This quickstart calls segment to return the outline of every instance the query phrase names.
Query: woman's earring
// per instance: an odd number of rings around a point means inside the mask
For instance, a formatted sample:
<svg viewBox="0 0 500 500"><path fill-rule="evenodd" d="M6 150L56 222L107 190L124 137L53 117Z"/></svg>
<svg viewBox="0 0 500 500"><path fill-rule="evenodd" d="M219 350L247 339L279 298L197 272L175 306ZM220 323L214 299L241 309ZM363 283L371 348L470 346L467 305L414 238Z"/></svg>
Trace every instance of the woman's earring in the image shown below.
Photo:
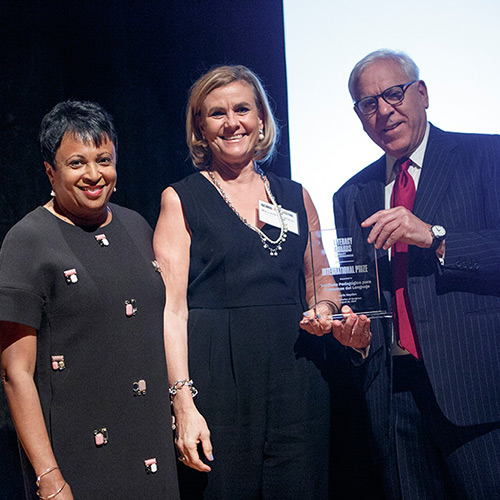
<svg viewBox="0 0 500 500"><path fill-rule="evenodd" d="M50 195L52 197L56 197L56 194L54 190L51 190Z"/></svg>
<svg viewBox="0 0 500 500"><path fill-rule="evenodd" d="M116 192L117 190L115 186L113 189L113 192Z"/></svg>
<svg viewBox="0 0 500 500"><path fill-rule="evenodd" d="M259 141L263 141L264 139L265 138L263 129L259 129Z"/></svg>

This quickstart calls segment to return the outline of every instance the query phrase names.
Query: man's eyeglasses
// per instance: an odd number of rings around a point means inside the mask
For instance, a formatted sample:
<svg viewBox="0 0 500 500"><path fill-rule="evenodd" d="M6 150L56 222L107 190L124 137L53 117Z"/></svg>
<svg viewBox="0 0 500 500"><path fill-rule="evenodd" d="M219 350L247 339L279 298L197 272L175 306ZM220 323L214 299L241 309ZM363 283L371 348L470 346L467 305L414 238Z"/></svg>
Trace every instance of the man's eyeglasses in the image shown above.
<svg viewBox="0 0 500 500"><path fill-rule="evenodd" d="M404 84L396 85L388 88L378 95L364 97L353 104L363 115L370 115L374 113L378 110L378 103L380 96L387 104L394 105L398 105L403 102L407 89L414 83L418 82L420 80L415 80Z"/></svg>

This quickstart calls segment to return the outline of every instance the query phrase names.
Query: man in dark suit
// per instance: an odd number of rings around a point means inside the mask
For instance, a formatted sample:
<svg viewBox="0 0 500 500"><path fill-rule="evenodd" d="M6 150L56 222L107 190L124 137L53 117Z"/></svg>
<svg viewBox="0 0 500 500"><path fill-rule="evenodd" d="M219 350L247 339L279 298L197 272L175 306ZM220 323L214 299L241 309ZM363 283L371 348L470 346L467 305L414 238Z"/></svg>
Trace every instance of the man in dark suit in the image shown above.
<svg viewBox="0 0 500 500"><path fill-rule="evenodd" d="M368 55L357 64L350 75L349 87L355 110L366 133L386 154L349 180L334 196L335 226L350 229L356 250L369 258L372 245L377 247L381 282L387 307L393 311L394 321L372 319L371 324L372 339L368 352L351 353L361 375L375 443L377 463L381 466L387 498L393 499L500 499L500 136L444 132L427 122L428 92L414 62L404 53L381 50ZM355 314L347 314L345 323L334 322L333 331L337 338L348 338L360 320ZM487 96L476 94L463 97L458 106L487 106Z"/></svg>

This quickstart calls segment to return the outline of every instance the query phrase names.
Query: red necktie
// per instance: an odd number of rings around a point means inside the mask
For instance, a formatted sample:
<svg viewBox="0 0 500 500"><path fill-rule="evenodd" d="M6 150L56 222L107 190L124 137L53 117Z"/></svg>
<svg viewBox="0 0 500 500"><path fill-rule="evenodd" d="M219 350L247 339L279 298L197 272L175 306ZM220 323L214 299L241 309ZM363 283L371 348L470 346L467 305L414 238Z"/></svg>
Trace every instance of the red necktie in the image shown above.
<svg viewBox="0 0 500 500"><path fill-rule="evenodd" d="M415 326L408 294L407 278L408 260L408 244L401 242L396 242L393 246L392 264L394 284L394 299L393 316L396 333L400 345L418 359L420 350L418 344ZM416 191L415 184L412 176L408 173L408 169L411 164L411 160L407 158L403 158L396 162L400 165L400 170L396 177L391 198L391 207L403 206L412 212Z"/></svg>

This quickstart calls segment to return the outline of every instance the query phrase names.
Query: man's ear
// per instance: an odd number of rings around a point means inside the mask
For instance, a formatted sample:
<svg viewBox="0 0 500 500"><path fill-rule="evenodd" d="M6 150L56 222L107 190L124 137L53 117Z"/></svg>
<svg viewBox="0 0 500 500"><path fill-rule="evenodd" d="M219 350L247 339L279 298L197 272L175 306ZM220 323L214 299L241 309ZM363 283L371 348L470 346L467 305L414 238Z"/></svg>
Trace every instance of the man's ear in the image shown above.
<svg viewBox="0 0 500 500"><path fill-rule="evenodd" d="M417 84L417 89L423 100L425 107L425 109L428 109L429 105L429 99L426 85L424 81L423 80L419 80Z"/></svg>

